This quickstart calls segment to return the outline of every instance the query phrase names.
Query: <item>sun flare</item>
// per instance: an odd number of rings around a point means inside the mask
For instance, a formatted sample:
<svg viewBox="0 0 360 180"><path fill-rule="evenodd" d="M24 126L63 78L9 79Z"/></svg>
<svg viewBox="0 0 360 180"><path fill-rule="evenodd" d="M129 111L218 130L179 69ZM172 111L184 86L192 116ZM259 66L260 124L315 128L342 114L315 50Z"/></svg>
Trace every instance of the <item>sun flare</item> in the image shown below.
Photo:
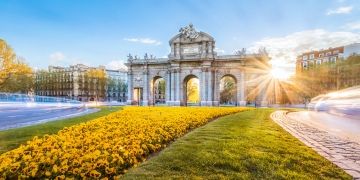
<svg viewBox="0 0 360 180"><path fill-rule="evenodd" d="M290 73L289 73L283 69L279 68L273 68L271 71L271 76L276 79L283 79L281 80L288 79L290 77Z"/></svg>

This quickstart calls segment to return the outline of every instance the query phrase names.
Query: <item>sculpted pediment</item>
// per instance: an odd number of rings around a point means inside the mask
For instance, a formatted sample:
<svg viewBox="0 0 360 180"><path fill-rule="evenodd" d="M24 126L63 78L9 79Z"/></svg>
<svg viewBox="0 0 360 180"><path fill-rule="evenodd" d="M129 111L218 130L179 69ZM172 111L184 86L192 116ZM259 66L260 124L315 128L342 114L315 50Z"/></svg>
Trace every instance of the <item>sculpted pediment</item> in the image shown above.
<svg viewBox="0 0 360 180"><path fill-rule="evenodd" d="M170 40L169 43L170 45L174 43L189 44L193 43L197 43L205 41L212 42L214 41L214 38L208 34L200 31L201 32L196 31L192 24L188 25L188 26L180 28L179 33Z"/></svg>

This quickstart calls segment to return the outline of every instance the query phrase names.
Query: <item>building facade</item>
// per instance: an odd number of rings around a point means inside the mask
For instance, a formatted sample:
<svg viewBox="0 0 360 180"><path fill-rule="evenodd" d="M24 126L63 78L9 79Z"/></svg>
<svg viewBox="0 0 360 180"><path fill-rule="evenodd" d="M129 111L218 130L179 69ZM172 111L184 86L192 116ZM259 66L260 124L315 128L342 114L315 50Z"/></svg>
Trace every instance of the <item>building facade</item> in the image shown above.
<svg viewBox="0 0 360 180"><path fill-rule="evenodd" d="M353 55L360 54L360 43L355 43L347 45L333 48L331 48L325 49L317 51L313 51L305 52L298 56L297 55L296 64L296 72L300 72L309 69L309 68L318 66L324 63L335 63L339 61L340 60L344 60L348 58L349 56Z"/></svg>
<svg viewBox="0 0 360 180"><path fill-rule="evenodd" d="M91 67L79 64L67 67L49 66L48 70L41 70L36 72L35 81L35 94L41 96L51 96L62 97L82 101L126 101L126 80L127 72L123 70L113 71L115 70L108 70L103 66L95 67Z"/></svg>
<svg viewBox="0 0 360 180"><path fill-rule="evenodd" d="M107 84L106 89L107 101L111 101L126 102L127 98L127 72L125 69L122 69L118 70L106 70L107 80L108 81Z"/></svg>
<svg viewBox="0 0 360 180"><path fill-rule="evenodd" d="M296 66L296 72L295 79L296 83L301 89L299 101L302 102L308 102L312 98L320 94L325 94L332 91L335 91L354 86L360 85L360 42L348 45L334 48L330 48L325 50L305 52L297 57Z"/></svg>
<svg viewBox="0 0 360 180"><path fill-rule="evenodd" d="M257 79L266 74L269 67L267 53L247 54L245 49L234 55L218 56L215 50L215 39L207 33L201 32L197 32L191 24L189 26L181 28L178 34L169 41L171 51L167 58L155 58L146 54L143 59L129 55L127 64L128 70L128 104L151 105L158 103L158 89L155 83L160 79L165 83L164 92L161 97L165 104L175 106L188 105L189 96L189 80L196 79L199 85L199 101L196 105L207 106L216 106L220 104L220 80L225 77L230 77L234 79L236 91L235 96L235 105L245 106L250 97L259 104L266 105L265 89Z"/></svg>

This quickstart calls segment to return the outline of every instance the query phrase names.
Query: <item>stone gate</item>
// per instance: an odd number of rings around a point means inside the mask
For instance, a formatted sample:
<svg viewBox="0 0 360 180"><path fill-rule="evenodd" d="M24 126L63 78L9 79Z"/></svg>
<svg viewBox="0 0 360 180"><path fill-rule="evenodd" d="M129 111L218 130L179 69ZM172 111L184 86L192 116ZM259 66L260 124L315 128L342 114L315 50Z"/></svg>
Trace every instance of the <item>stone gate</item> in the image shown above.
<svg viewBox="0 0 360 180"><path fill-rule="evenodd" d="M265 76L269 67L268 63L269 59L267 53L247 54L245 49L236 53L236 55L219 55L214 51L215 47L215 41L213 37L206 33L202 32L197 32L191 24L180 29L178 34L169 41L171 51L167 58L156 58L151 55L145 54L144 58L134 57L129 54L127 63L128 71L128 104L151 105L155 105L155 93L154 82L161 77L165 82L164 102L168 105L174 106L187 105L186 82L191 78L197 78L199 82L200 101L198 105L205 106L217 106L220 102L220 81L223 77L228 76L232 77L235 81L236 87L236 103L233 105L244 106L251 101L262 105L266 105L265 89L257 79L262 76Z"/></svg>

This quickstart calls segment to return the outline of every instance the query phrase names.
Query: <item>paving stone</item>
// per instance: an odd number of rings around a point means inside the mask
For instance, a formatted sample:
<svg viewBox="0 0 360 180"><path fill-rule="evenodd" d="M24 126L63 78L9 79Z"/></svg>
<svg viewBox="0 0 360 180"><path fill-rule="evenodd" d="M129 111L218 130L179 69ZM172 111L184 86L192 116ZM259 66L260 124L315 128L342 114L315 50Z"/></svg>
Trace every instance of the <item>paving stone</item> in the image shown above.
<svg viewBox="0 0 360 180"><path fill-rule="evenodd" d="M331 161L338 166L343 169L355 179L360 179L360 144L351 141L347 139L338 137L325 131L320 130L298 121L290 118L286 115L286 111L277 111L271 114L271 118L284 129L304 143L306 145L312 148L316 151L321 155Z"/></svg>

